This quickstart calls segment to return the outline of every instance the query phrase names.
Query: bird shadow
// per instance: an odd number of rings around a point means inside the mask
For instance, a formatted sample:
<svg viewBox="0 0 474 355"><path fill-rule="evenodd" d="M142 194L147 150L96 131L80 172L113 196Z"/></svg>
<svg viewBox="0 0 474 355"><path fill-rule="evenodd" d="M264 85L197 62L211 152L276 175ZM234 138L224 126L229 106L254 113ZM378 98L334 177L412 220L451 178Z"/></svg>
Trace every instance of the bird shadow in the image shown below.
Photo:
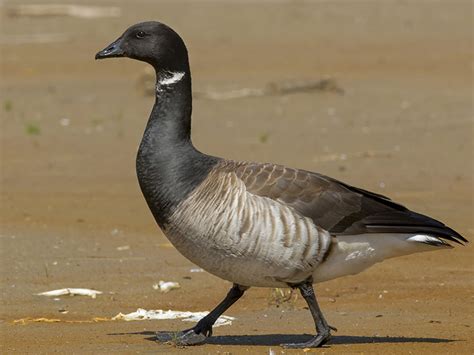
<svg viewBox="0 0 474 355"><path fill-rule="evenodd" d="M278 346L283 343L301 343L310 340L313 336L309 334L303 334L299 335L291 334L266 334L262 335L234 335L214 336L207 339L205 344L220 345L267 346ZM328 345L372 344L395 343L448 343L458 341L453 339L420 337L401 337L379 336L348 336L344 335L338 336L333 335ZM162 343L173 342L176 337L176 331L143 331L142 332L122 333L112 333L107 335L143 335L148 336L144 340L153 341L157 341Z"/></svg>

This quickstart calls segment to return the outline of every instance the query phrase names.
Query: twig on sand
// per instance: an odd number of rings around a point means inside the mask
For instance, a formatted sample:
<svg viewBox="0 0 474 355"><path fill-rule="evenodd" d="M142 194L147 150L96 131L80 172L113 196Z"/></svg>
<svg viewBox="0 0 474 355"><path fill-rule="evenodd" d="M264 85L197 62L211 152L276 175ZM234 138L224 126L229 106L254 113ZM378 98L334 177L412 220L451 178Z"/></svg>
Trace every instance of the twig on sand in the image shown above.
<svg viewBox="0 0 474 355"><path fill-rule="evenodd" d="M99 317L95 317L91 319L83 320L69 320L54 318L38 317L40 318L27 317L25 318L17 319L12 321L13 324L22 325L26 325L32 323L57 323L61 322L66 323L93 323L111 321L113 320L110 318Z"/></svg>
<svg viewBox="0 0 474 355"><path fill-rule="evenodd" d="M297 93L305 93L317 91L324 92L331 92L339 94L343 94L345 90L341 89L333 78L325 78L327 79L315 80L306 80L302 81L296 80L277 82L271 82L267 84L262 88L245 88L227 91L199 91L194 93L195 98L202 98L214 100L226 100L250 97L273 96L285 95Z"/></svg>

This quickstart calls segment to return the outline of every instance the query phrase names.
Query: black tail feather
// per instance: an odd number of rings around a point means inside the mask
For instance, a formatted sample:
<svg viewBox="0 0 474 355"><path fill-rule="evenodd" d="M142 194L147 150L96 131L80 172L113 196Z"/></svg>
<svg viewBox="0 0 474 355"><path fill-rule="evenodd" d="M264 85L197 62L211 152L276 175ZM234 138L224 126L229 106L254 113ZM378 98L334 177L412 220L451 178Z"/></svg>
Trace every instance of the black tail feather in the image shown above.
<svg viewBox="0 0 474 355"><path fill-rule="evenodd" d="M452 229L445 226L444 228L422 225L419 226L415 225L375 225L365 225L369 232L374 233L402 233L425 234L432 235L442 239L448 240L459 244L464 246L464 243L468 243L468 240Z"/></svg>
<svg viewBox="0 0 474 355"><path fill-rule="evenodd" d="M392 210L374 215L368 217L361 221L368 233L402 233L425 234L437 237L463 245L468 242L468 240L451 228L445 225L441 222L429 217L409 210L401 211L396 211Z"/></svg>

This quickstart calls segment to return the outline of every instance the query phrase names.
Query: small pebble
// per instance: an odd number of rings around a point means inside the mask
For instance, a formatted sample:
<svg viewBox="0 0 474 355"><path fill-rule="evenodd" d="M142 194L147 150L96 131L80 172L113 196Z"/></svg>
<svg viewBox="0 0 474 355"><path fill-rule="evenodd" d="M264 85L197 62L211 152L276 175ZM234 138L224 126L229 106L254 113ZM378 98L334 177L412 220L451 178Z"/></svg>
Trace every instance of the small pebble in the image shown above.
<svg viewBox="0 0 474 355"><path fill-rule="evenodd" d="M68 118L61 118L59 121L60 125L64 127L69 126L70 122L70 119Z"/></svg>

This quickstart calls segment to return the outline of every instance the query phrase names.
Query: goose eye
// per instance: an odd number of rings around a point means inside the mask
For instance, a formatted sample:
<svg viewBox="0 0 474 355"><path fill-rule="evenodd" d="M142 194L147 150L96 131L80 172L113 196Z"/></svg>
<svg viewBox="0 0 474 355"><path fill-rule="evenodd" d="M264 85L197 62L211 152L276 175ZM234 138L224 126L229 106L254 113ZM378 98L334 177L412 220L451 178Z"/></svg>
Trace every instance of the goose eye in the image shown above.
<svg viewBox="0 0 474 355"><path fill-rule="evenodd" d="M136 33L136 37L140 39L144 38L145 36L146 38L146 33L144 31L140 31Z"/></svg>

